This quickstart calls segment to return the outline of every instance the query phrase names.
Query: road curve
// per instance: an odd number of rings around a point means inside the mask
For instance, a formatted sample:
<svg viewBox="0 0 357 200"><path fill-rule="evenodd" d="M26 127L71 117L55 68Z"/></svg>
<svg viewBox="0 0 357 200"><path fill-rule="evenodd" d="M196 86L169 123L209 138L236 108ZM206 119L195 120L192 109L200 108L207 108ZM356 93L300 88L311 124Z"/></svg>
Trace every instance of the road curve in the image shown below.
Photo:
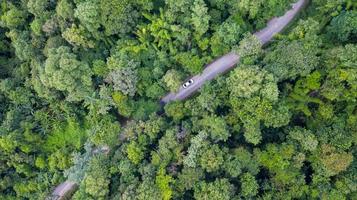
<svg viewBox="0 0 357 200"><path fill-rule="evenodd" d="M68 180L67 180L56 187L53 191L50 196L45 199L48 200L64 200L71 199L72 194L78 189L79 185L75 182ZM105 145L94 149L92 152L94 154L104 153L107 156L110 150L109 146Z"/></svg>
<svg viewBox="0 0 357 200"><path fill-rule="evenodd" d="M46 199L57 200L63 200L70 199L70 197L75 191L78 187L79 186L75 183L70 181L65 181L56 187L54 191L52 192L52 196L49 198Z"/></svg>
<svg viewBox="0 0 357 200"><path fill-rule="evenodd" d="M204 83L213 79L219 75L232 69L240 61L240 56L232 52L231 52L215 60L211 63L207 65L201 74L191 77L194 82L190 86L186 88L180 87L176 93L172 92L167 95L161 99L161 103L165 104L171 101L183 100L195 93L198 89L202 87ZM288 11L281 17L276 17L270 20L265 28L253 34L260 40L263 46L268 43L274 36L282 31L298 14L307 4L309 0L298 0L296 3L292 4L292 8Z"/></svg>

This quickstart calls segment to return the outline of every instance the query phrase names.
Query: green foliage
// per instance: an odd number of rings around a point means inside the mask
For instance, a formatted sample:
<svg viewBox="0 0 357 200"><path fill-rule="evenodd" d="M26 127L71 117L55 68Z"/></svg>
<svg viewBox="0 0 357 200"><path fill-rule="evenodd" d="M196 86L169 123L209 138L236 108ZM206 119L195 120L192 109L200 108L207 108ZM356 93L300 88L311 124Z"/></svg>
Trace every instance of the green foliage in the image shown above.
<svg viewBox="0 0 357 200"><path fill-rule="evenodd" d="M318 63L318 59L316 55L317 53L315 49L308 48L304 46L301 42L297 41L288 42L280 41L273 52L268 53L264 60L267 66L267 70L274 74L279 80L290 78L295 78L298 76L306 76L316 67Z"/></svg>
<svg viewBox="0 0 357 200"><path fill-rule="evenodd" d="M93 148L91 144L90 143L86 143L84 146L85 152L82 154L78 153L78 152L73 154L72 158L73 164L70 168L66 169L64 172L65 177L67 177L69 181L72 181L78 184L79 183L83 180L85 174L88 168L88 163L93 157L93 153L92 155Z"/></svg>
<svg viewBox="0 0 357 200"><path fill-rule="evenodd" d="M57 150L50 155L48 159L48 167L49 171L55 172L57 170L65 170L65 169L70 167L71 163L72 164L70 159L66 152L65 152L62 150ZM20 169L23 170L25 169Z"/></svg>
<svg viewBox="0 0 357 200"><path fill-rule="evenodd" d="M337 152L335 148L330 146L331 145L322 145L320 150L321 152L320 156L320 161L323 165L325 169L328 176L333 176L338 174L341 172L346 170L352 162L353 161L353 157L350 153L342 152Z"/></svg>
<svg viewBox="0 0 357 200"><path fill-rule="evenodd" d="M176 56L175 57L179 63L183 66L183 68L187 69L188 72L192 74L196 74L201 72L203 67L205 64L205 60L201 59L200 57L196 55L192 55L191 53L185 52L186 53L181 53Z"/></svg>
<svg viewBox="0 0 357 200"><path fill-rule="evenodd" d="M259 166L257 162L252 156L253 156L249 151L244 148L240 147L241 148L234 149L228 154L226 159L223 165L223 169L232 177L236 178L237 177L243 172L248 172L253 175L256 175L259 171Z"/></svg>
<svg viewBox="0 0 357 200"><path fill-rule="evenodd" d="M256 181L255 177L253 176L249 173L246 173L241 176L241 193L243 197L251 197L255 196L258 192L258 187L259 189L258 183Z"/></svg>
<svg viewBox="0 0 357 200"><path fill-rule="evenodd" d="M357 68L356 63L357 58L356 54L357 50L357 46L351 44L344 47L338 47L333 49L327 54L329 58L326 60L326 64L329 69L327 77L325 82L322 87L322 95L330 100L345 101L355 101L357 94L356 82L357 80L356 76L355 76Z"/></svg>
<svg viewBox="0 0 357 200"><path fill-rule="evenodd" d="M9 37L12 41L12 45L15 49L15 53L18 59L22 60L23 61L27 61L31 59L34 55L34 51L35 51L34 47L31 45L30 40L30 35L28 31L21 32L14 30L12 30L7 33L7 37Z"/></svg>
<svg viewBox="0 0 357 200"><path fill-rule="evenodd" d="M357 4L350 0L340 0L336 1L332 0L318 0L315 2L321 12L317 14L324 15L337 16L339 13L345 9L347 10L351 9L356 8Z"/></svg>
<svg viewBox="0 0 357 200"><path fill-rule="evenodd" d="M185 167L181 170L183 171L178 175L177 184L178 190L181 192L192 189L199 181L204 175L204 173L202 169L198 168Z"/></svg>
<svg viewBox="0 0 357 200"><path fill-rule="evenodd" d="M243 65L244 64L254 64L255 60L262 54L262 45L259 39L254 35L250 34L246 34L243 39L239 42L239 46L238 47L234 47L233 50L235 53L241 57Z"/></svg>
<svg viewBox="0 0 357 200"><path fill-rule="evenodd" d="M233 71L230 76L227 80L227 84L230 88L232 98L250 98L257 95L266 98L271 101L277 101L279 92L277 87L277 83L273 75L269 73L265 70L260 68L259 66L241 66Z"/></svg>
<svg viewBox="0 0 357 200"><path fill-rule="evenodd" d="M108 70L106 64L103 60L98 59L98 60L93 61L93 71L95 75L101 76L105 76L108 72Z"/></svg>
<svg viewBox="0 0 357 200"><path fill-rule="evenodd" d="M194 191L194 195L195 199L202 200L206 199L219 200L228 200L232 198L234 190L234 186L226 179L222 178L224 179L217 179L213 182L208 183L204 182L200 182L195 188Z"/></svg>
<svg viewBox="0 0 357 200"><path fill-rule="evenodd" d="M233 14L237 13L241 13L242 16L247 16L247 18L251 20L255 20L254 24L258 29L263 27L264 26L266 21L274 16L279 16L283 14L287 7L289 7L290 3L295 2L292 0L281 0L283 1L275 0L270 0L266 1L262 0L252 0L254 1L247 0L243 0L238 3L234 1L227 1L229 12Z"/></svg>
<svg viewBox="0 0 357 200"><path fill-rule="evenodd" d="M30 25L30 27L32 31L33 32L35 33L33 34L40 35L41 35L42 31L42 29L43 21L40 19L34 19Z"/></svg>
<svg viewBox="0 0 357 200"><path fill-rule="evenodd" d="M105 30L105 35L111 35L121 33L128 33L132 31L138 17L138 13L137 10L133 9L133 5L130 0L105 0L100 2L100 20Z"/></svg>
<svg viewBox="0 0 357 200"><path fill-rule="evenodd" d="M229 131L227 130L228 128L226 124L224 119L219 117L214 116L210 116L204 118L197 123L200 128L200 130L206 131L210 136L213 141L227 141L227 140L230 135Z"/></svg>
<svg viewBox="0 0 357 200"><path fill-rule="evenodd" d="M118 109L118 112L122 115L126 117L129 117L131 115L132 109L129 101L127 96L120 92L114 92L112 96L113 100L115 104Z"/></svg>
<svg viewBox="0 0 357 200"><path fill-rule="evenodd" d="M181 73L175 70L168 70L163 78L163 82L164 81L168 89L173 92L178 90L181 85L182 75Z"/></svg>
<svg viewBox="0 0 357 200"><path fill-rule="evenodd" d="M75 24L71 24L73 25L62 33L62 37L67 40L66 41L75 46L80 46L86 48L93 48L95 47L95 43L93 41L89 40L86 32L85 31L84 27L80 26L78 28Z"/></svg>
<svg viewBox="0 0 357 200"><path fill-rule="evenodd" d="M133 96L134 96L136 92L136 88L137 78L136 71L134 68L130 67L125 67L127 68L122 68L116 69L116 70L109 73L106 79L106 82L114 84L113 85L113 87L115 91L119 91L126 95Z"/></svg>
<svg viewBox="0 0 357 200"><path fill-rule="evenodd" d="M81 188L74 195L73 199L80 199L84 197L92 199L106 199L109 192L109 172L107 167L108 163L108 159L104 156L96 156L88 162L89 165L83 180L83 184L81 184Z"/></svg>
<svg viewBox="0 0 357 200"><path fill-rule="evenodd" d="M266 26L267 22L275 16L281 16L296 0L63 0L56 1L38 0L7 1L2 0L0 7L0 199L48 199L54 188L66 179L77 184L78 189L71 199L140 199L144 200L175 199L355 199L356 193L357 96L356 3L351 0L313 0L299 16L302 20L293 22L262 49L262 45L253 33ZM200 74L205 65L231 51L240 55L240 64L231 73L205 83L197 95L193 95L186 101L171 102L162 108L160 99L168 93L177 91L186 78Z"/></svg>
<svg viewBox="0 0 357 200"><path fill-rule="evenodd" d="M62 46L56 49L50 49L48 57L45 63L44 68L40 68L40 77L42 84L46 87L50 89L55 89L66 93L66 99L69 101L78 101L82 100L89 95L92 90L92 79L91 81L92 72L87 63L77 60L76 55L71 52L70 47Z"/></svg>
<svg viewBox="0 0 357 200"><path fill-rule="evenodd" d="M218 171L223 164L224 162L225 149L222 150L217 144L208 146L208 144L206 145L204 149L202 149L199 160L200 164L200 166L208 172L211 172Z"/></svg>
<svg viewBox="0 0 357 200"><path fill-rule="evenodd" d="M225 53L228 53L232 46L236 44L242 36L246 29L242 24L238 23L234 20L232 18L228 18L228 19L218 26L216 31L213 34L210 41L211 49L213 56L219 56Z"/></svg>
<svg viewBox="0 0 357 200"><path fill-rule="evenodd" d="M205 110L211 113L214 113L216 109L217 109L219 105L223 104L223 102L220 93L215 89L219 88L213 87L211 85L207 84L203 86L200 93L195 100L196 100L195 107L199 106L203 110Z"/></svg>
<svg viewBox="0 0 357 200"><path fill-rule="evenodd" d="M133 197L131 198L136 198L142 200L149 200L162 199L162 196L158 187L156 187L158 186L152 183L155 181L149 178L146 178L139 186L138 190L136 192L139 194L136 196L131 196ZM127 196L132 197L128 195L127 195L124 196Z"/></svg>
<svg viewBox="0 0 357 200"><path fill-rule="evenodd" d="M94 144L98 146L107 145L111 147L111 146L115 146L117 142L116 141L118 138L118 134L120 131L120 124L116 122L114 118L107 115L106 115L98 120L97 118L90 119L91 127L87 134L89 134L89 140Z"/></svg>
<svg viewBox="0 0 357 200"><path fill-rule="evenodd" d="M28 11L35 15L36 16L38 16L42 14L47 11L47 10L50 5L48 1L42 0L29 0L27 4Z"/></svg>
<svg viewBox="0 0 357 200"><path fill-rule="evenodd" d="M172 190L170 187L170 183L174 181L173 180L171 176L165 174L165 170L162 168L160 168L156 177L155 183L156 183L161 192L161 195L163 200L167 200L171 199L173 191Z"/></svg>
<svg viewBox="0 0 357 200"><path fill-rule="evenodd" d="M72 20L74 17L74 6L72 2L73 1L65 0L60 0L57 5L56 8L56 14L60 17L66 20Z"/></svg>
<svg viewBox="0 0 357 200"><path fill-rule="evenodd" d="M180 161L182 160L182 156L181 152L182 150L182 146L178 143L176 139L176 135L175 131L178 131L174 129L172 130L168 130L166 131L164 136L159 140L159 143L158 150L151 153L152 155L152 164L156 165L157 166L164 167L168 166L171 162Z"/></svg>
<svg viewBox="0 0 357 200"><path fill-rule="evenodd" d="M170 103L166 105L165 104L164 110L165 108L165 112L168 116L173 118L173 120L178 121L183 119L188 111L189 110L185 109L184 104L181 102L177 102Z"/></svg>
<svg viewBox="0 0 357 200"><path fill-rule="evenodd" d="M257 160L260 164L268 169L274 176L274 180L279 184L283 185L288 184L294 181L294 179L298 174L299 165L295 166L293 162L294 154L295 154L295 150L294 146L286 144L279 145L272 144L268 144L265 151L257 151L255 152Z"/></svg>
<svg viewBox="0 0 357 200"><path fill-rule="evenodd" d="M139 120L144 120L148 119L151 114L157 112L160 108L160 106L158 102L150 100L146 101L147 100L140 100L136 102L135 101L134 107L135 105L136 110L132 115L134 119Z"/></svg>
<svg viewBox="0 0 357 200"><path fill-rule="evenodd" d="M85 129L80 126L80 124L73 119L69 118L67 123L64 125L59 125L53 129L52 133L50 133L44 145L45 149L50 152L62 147L72 147L76 149L77 150L79 150L84 143L85 140L87 136Z"/></svg>
<svg viewBox="0 0 357 200"><path fill-rule="evenodd" d="M305 115L310 116L312 114L308 105L313 103L316 104L323 106L323 103L319 98L313 97L310 94L317 90L321 87L321 73L317 71L316 71L306 76L306 78L302 78L297 81L296 82L292 91L289 96L289 101L293 102L294 103L291 109L292 109L303 112Z"/></svg>
<svg viewBox="0 0 357 200"><path fill-rule="evenodd" d="M291 131L289 133L289 137L292 139L297 141L301 146L303 150L308 151L313 151L317 148L318 142L315 137L315 136L311 131L296 127Z"/></svg>
<svg viewBox="0 0 357 200"><path fill-rule="evenodd" d="M127 150L128 158L135 164L139 164L139 163L144 157L144 153L142 147L137 142L133 141L127 146Z"/></svg>
<svg viewBox="0 0 357 200"><path fill-rule="evenodd" d="M95 0L92 0L88 1L83 1L77 4L74 15L77 19L78 18L81 23L82 24L91 32L95 33L100 26L100 13L98 9L99 3L100 1Z"/></svg>
<svg viewBox="0 0 357 200"><path fill-rule="evenodd" d="M304 76L308 75L311 71L317 67L319 60L318 55L320 50L318 48L321 44L321 39L317 35L320 29L318 22L312 19L308 19L304 21L299 21L298 25L296 26L286 38L279 41L273 48L264 58L263 63L265 63L267 70L275 75L279 81L286 79L293 79L299 76Z"/></svg>
<svg viewBox="0 0 357 200"><path fill-rule="evenodd" d="M290 116L289 115L289 111L284 104L276 104L279 94L277 82L273 75L263 69L261 69L257 66L243 66L234 70L227 79L227 84L230 91L230 102L236 116L240 119L243 124L244 130L244 135L247 141L256 145L261 142L261 123L263 123L267 126L274 127L280 127L288 124Z"/></svg>
<svg viewBox="0 0 357 200"><path fill-rule="evenodd" d="M207 137L207 133L205 132L199 132L196 136L191 139L191 144L188 150L187 156L185 157L183 161L184 165L188 166L189 167L196 167L197 163L197 157L202 148L202 147L204 144L205 146L204 141Z"/></svg>
<svg viewBox="0 0 357 200"><path fill-rule="evenodd" d="M1 23L0 25L12 29L16 28L25 24L27 15L28 14L24 11L11 4L10 5L8 9L8 10L3 13L0 19L1 19Z"/></svg>
<svg viewBox="0 0 357 200"><path fill-rule="evenodd" d="M165 92L164 88L162 87L160 83L155 83L153 84L147 88L146 92L146 96L153 99L158 99L163 96L164 96Z"/></svg>
<svg viewBox="0 0 357 200"><path fill-rule="evenodd" d="M355 11L346 11L348 12L344 12L333 18L329 27L329 33L332 37L337 39L342 42L345 42L351 40L356 40L357 36L357 12Z"/></svg>
<svg viewBox="0 0 357 200"><path fill-rule="evenodd" d="M285 169L289 164L289 159L291 159L294 152L293 146L286 145L282 146L281 145L281 149L275 145L268 145L266 151L262 152L257 152L258 160L262 165L267 167L269 169L274 170L278 170Z"/></svg>
<svg viewBox="0 0 357 200"><path fill-rule="evenodd" d="M209 27L209 23L210 17L207 12L208 10L208 9L204 1L202 0L195 0L193 5L192 12L192 23L194 27L195 31L197 35L195 36L198 38L200 37L208 31Z"/></svg>

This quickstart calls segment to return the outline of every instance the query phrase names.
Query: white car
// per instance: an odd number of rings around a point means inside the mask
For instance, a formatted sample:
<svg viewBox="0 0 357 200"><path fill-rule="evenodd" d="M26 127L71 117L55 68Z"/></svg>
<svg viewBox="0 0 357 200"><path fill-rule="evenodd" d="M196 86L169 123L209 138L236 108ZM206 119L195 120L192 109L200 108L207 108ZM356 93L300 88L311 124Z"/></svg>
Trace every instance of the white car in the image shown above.
<svg viewBox="0 0 357 200"><path fill-rule="evenodd" d="M193 79L191 79L189 80L182 85L184 87L182 88L186 88L189 87L192 83L193 85L194 80L193 82Z"/></svg>

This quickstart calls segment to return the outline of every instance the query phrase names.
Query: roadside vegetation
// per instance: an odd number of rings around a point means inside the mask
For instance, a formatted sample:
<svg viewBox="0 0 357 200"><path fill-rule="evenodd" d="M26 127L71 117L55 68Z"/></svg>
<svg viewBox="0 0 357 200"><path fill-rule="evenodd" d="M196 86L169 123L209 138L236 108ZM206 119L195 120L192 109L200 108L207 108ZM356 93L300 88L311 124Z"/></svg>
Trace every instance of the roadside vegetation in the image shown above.
<svg viewBox="0 0 357 200"><path fill-rule="evenodd" d="M357 195L357 9L357 4L351 0L312 0L309 5L284 33L275 37L270 44L262 48L251 34L264 27L271 17L283 15L295 0L61 0L57 1L39 0L0 0L0 199L45 199L57 185L66 180L74 181L79 186L73 198L78 200L123 199L157 200L180 199L218 200L239 199L355 199ZM187 78L201 72L206 64L231 51L242 54L241 63L232 71L208 83L195 95L188 100L172 102L162 108L158 100L169 92L176 91ZM109 152L98 152L102 148L110 148Z"/></svg>

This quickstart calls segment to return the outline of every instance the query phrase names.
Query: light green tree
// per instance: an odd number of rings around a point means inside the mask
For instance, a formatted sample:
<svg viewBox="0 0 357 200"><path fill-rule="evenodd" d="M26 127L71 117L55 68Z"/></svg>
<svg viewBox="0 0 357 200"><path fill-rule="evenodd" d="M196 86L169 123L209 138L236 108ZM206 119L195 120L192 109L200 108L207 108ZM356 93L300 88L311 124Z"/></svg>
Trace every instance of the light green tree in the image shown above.
<svg viewBox="0 0 357 200"><path fill-rule="evenodd" d="M229 130L228 132L228 127L224 119L220 117L216 116L207 116L197 122L199 129L199 130L204 131L205 131L209 134L211 139L216 142L221 141L227 141L227 140L230 135Z"/></svg>
<svg viewBox="0 0 357 200"><path fill-rule="evenodd" d="M91 81L92 72L87 63L82 61L77 60L76 55L71 52L70 48L65 46L60 47L49 51L49 55L44 64L44 68L40 69L40 77L42 84L49 88L64 92L66 96L66 100L71 101L80 101L91 94L92 90L92 79Z"/></svg>
<svg viewBox="0 0 357 200"><path fill-rule="evenodd" d="M249 173L246 173L242 175L240 179L241 181L241 194L242 196L247 198L256 196L256 195L258 192L259 186L254 176Z"/></svg>
<svg viewBox="0 0 357 200"><path fill-rule="evenodd" d="M168 71L167 71L163 78L163 80L166 84L167 88L171 91L177 91L181 85L182 78L182 74L178 71L174 70L170 70Z"/></svg>
<svg viewBox="0 0 357 200"><path fill-rule="evenodd" d="M228 200L232 198L233 197L234 187L227 179L223 178L224 179L216 179L215 181L207 183L208 182L201 182L196 185L194 189L194 195L195 199L200 200L212 199L213 200Z"/></svg>

